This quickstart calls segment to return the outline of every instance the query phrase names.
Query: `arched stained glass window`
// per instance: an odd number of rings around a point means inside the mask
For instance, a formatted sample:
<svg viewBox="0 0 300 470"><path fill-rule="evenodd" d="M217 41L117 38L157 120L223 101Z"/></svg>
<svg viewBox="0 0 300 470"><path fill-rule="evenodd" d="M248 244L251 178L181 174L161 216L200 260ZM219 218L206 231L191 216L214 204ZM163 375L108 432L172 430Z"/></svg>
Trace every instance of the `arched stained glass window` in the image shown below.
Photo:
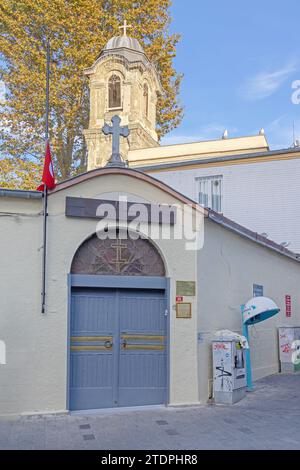
<svg viewBox="0 0 300 470"><path fill-rule="evenodd" d="M109 80L108 87L108 98L109 104L108 102L109 109L117 108L121 108L121 81L120 77L116 75L112 75Z"/></svg>
<svg viewBox="0 0 300 470"><path fill-rule="evenodd" d="M147 239L130 237L123 232L121 237L114 239L106 238L102 240L95 235L84 242L77 251L73 259L71 270L72 274L108 275L131 276L165 276L165 269L163 261L156 248Z"/></svg>

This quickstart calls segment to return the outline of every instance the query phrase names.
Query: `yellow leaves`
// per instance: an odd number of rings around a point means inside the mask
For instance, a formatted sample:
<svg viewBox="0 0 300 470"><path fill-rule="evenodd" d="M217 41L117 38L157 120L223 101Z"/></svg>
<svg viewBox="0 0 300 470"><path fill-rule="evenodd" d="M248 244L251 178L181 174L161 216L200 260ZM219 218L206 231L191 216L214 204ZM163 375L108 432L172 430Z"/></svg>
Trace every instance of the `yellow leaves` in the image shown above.
<svg viewBox="0 0 300 470"><path fill-rule="evenodd" d="M5 158L0 160L0 187L10 189L28 189L26 190L35 189L40 184L42 171L42 166L36 164L32 162L24 161L18 158Z"/></svg>

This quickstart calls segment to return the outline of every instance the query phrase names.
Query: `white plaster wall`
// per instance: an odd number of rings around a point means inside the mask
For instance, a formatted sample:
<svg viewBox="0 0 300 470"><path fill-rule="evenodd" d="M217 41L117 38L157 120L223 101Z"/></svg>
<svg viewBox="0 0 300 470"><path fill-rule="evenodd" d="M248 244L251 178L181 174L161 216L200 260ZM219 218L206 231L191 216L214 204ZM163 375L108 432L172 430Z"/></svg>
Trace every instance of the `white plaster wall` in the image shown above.
<svg viewBox="0 0 300 470"><path fill-rule="evenodd" d="M11 212L12 216L0 218L0 339L7 343L7 366L0 365L0 414L9 413L55 411L66 410L67 384L67 329L68 291L67 278L74 253L83 241L96 231L96 220L65 218L65 196L94 198L109 193L128 193L136 195L138 199L159 203L179 203L176 199L150 184L127 176L99 176L49 196L47 296L47 315L41 315L40 304L42 252L42 217L38 215L42 209L42 201L0 198L0 211ZM214 331L223 328L241 330L239 306L252 296L253 283L264 284L264 294L274 299L283 311L280 315L258 326L256 336L251 338L254 372L255 379L278 371L277 332L275 326L285 324L300 325L299 264L228 231L211 221L206 220L204 248L198 253L185 250L185 241L159 240L155 242L166 260L167 276L171 278L170 341L170 404L188 404L207 401L209 393L211 358L210 342ZM197 297L184 299L192 302L193 314L192 319L177 319L174 308L176 293L176 280L195 281L198 268ZM293 314L290 320L284 318L284 294L291 294ZM204 342L197 342L197 332L203 333Z"/></svg>
<svg viewBox="0 0 300 470"><path fill-rule="evenodd" d="M67 279L74 253L83 241L96 231L96 220L65 218L65 196L94 198L100 197L102 193L117 192L136 194L140 198L153 202L178 203L176 199L150 184L128 176L113 175L95 178L49 196L47 292L47 314L42 316L40 306L42 252L42 216L29 216L38 213L42 210L42 201L16 200L9 198L0 198L2 211L10 212L27 212L28 217L9 217L0 219L0 296L1 300L0 315L0 338L7 343L7 365L0 367L0 414L11 413L24 413L66 410L67 386L67 366L68 286ZM176 319L176 311L170 308L170 404L196 403L198 399L197 331L196 297L191 299L194 313L191 320ZM167 274L171 279L171 305L175 303L175 280L185 280L190 281L196 279L196 259L195 252L184 252L184 241L157 240L156 244L163 255L167 266Z"/></svg>
<svg viewBox="0 0 300 470"><path fill-rule="evenodd" d="M291 242L289 249L300 254L300 194L299 190L300 170L300 159L292 159L267 162L206 167L201 167L189 170L166 171L152 174L154 176L190 198L198 201L196 178L205 176L218 175L223 175L223 214L227 217L250 229L259 233L267 232L270 239L279 243L286 242Z"/></svg>
<svg viewBox="0 0 300 470"><path fill-rule="evenodd" d="M273 299L282 311L276 316L262 323L250 328L250 345L254 380L275 373L279 371L279 361L277 327L284 325L300 325L300 264L229 231L212 221L206 219L204 247L198 254L198 331L202 337L202 341L198 342L199 370L199 398L201 402L206 402L211 391L212 366L211 347L211 341L215 332L222 329L226 329L241 332L242 328L240 306L249 300L253 295L253 284L259 284L264 286L264 295ZM285 312L285 294L292 295L292 318L286 318Z"/></svg>
<svg viewBox="0 0 300 470"><path fill-rule="evenodd" d="M7 365L0 365L0 407L1 413L30 409L34 409L32 398L38 389L40 396L47 392L48 384L53 378L47 377L47 371L51 356L51 350L45 356L43 352L45 335L52 320L43 318L40 313L41 283L41 253L39 249L42 244L42 218L39 214L42 208L41 200L28 200L0 198L0 212L12 213L0 217L0 339L5 340L7 352ZM56 392L54 387L49 397L50 407L51 401ZM45 371L41 373L41 365Z"/></svg>

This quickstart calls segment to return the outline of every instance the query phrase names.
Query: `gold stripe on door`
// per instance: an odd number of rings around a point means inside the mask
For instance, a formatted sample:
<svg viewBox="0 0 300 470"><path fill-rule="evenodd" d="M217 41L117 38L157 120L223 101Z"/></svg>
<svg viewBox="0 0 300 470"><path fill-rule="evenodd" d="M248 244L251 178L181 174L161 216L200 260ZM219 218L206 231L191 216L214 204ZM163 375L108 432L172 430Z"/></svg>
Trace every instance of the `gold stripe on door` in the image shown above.
<svg viewBox="0 0 300 470"><path fill-rule="evenodd" d="M130 345L126 344L125 346L123 345L122 344L122 349L125 350L164 350L166 346L162 345L152 345L134 344L135 345L131 344Z"/></svg>
<svg viewBox="0 0 300 470"><path fill-rule="evenodd" d="M128 340L140 340L159 341L163 341L165 340L165 336L153 335L136 335L124 334L126 335L121 335L121 339Z"/></svg>
<svg viewBox="0 0 300 470"><path fill-rule="evenodd" d="M108 347L102 346L94 346L90 345L92 346L72 346L70 347L71 351L96 351L100 350L105 351L112 349L112 346Z"/></svg>
<svg viewBox="0 0 300 470"><path fill-rule="evenodd" d="M71 337L71 341L74 342L87 342L106 341L112 341L114 337L110 336L78 336L80 337L75 336L73 337Z"/></svg>

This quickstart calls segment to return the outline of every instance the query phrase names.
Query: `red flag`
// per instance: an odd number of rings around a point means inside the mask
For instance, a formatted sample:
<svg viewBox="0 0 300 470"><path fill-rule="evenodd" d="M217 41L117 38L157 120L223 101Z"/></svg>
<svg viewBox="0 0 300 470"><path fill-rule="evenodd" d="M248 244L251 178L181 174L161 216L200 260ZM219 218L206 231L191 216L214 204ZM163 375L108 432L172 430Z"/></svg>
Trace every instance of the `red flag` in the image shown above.
<svg viewBox="0 0 300 470"><path fill-rule="evenodd" d="M45 184L47 189L54 189L56 185L54 175L53 163L52 162L50 149L49 140L48 142L47 140L44 166L42 179L42 183L37 189L37 190L42 191L44 191L44 186Z"/></svg>

